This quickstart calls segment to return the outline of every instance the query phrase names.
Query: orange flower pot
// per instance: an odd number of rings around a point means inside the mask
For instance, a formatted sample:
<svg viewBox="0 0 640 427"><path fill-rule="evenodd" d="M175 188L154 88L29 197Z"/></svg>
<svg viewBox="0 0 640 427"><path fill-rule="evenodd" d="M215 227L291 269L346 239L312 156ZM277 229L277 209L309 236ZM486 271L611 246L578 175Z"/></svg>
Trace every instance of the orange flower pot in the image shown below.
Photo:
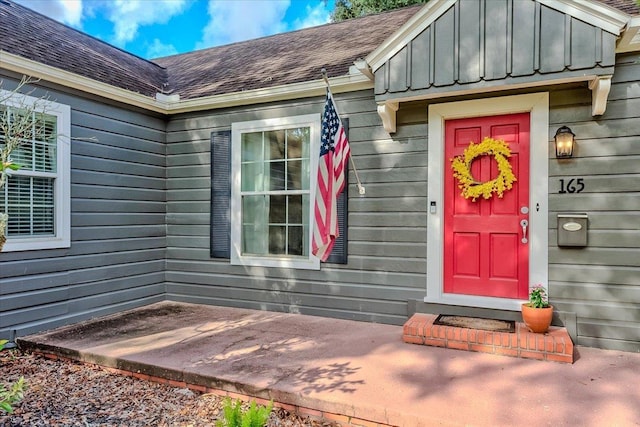
<svg viewBox="0 0 640 427"><path fill-rule="evenodd" d="M529 303L524 303L521 307L523 321L530 331L536 333L545 333L551 324L553 315L553 305L546 308L536 308L529 306Z"/></svg>

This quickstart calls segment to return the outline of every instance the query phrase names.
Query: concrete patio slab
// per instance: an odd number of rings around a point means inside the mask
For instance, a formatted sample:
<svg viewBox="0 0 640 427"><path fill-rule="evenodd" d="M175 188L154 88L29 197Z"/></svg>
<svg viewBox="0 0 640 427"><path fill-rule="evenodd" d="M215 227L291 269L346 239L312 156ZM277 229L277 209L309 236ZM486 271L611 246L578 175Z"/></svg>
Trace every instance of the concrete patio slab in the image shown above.
<svg viewBox="0 0 640 427"><path fill-rule="evenodd" d="M402 327L300 315L170 302L163 302L103 318L18 339L21 348L97 364L190 386L195 389L221 391L275 401L348 424L415 426L452 425L495 426L536 425L623 426L640 425L640 354L576 347L575 364L569 364L510 358L497 355L407 344L402 342Z"/></svg>

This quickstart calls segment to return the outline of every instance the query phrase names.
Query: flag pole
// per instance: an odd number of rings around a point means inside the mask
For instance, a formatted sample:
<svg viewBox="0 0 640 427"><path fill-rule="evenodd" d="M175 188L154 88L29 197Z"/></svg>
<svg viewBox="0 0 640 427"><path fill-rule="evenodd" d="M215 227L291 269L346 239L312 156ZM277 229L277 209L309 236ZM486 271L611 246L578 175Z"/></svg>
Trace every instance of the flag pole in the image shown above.
<svg viewBox="0 0 640 427"><path fill-rule="evenodd" d="M354 173L357 183L358 191L359 195L365 195L365 187L361 183L359 177L358 172L356 167L352 156L350 155L349 157ZM331 89L326 69L322 67L321 74L329 91L332 95ZM338 113L337 106L334 101L334 107L339 117L339 111Z"/></svg>

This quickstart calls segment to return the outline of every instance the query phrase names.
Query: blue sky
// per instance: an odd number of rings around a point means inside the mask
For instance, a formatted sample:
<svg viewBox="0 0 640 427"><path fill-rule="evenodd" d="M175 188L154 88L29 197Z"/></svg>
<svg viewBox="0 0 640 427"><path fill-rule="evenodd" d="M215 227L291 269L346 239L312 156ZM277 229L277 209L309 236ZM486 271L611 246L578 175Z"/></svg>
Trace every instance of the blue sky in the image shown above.
<svg viewBox="0 0 640 427"><path fill-rule="evenodd" d="M14 0L19 3L63 23L144 58L150 59L269 35L323 24L329 21L329 16L335 0Z"/></svg>

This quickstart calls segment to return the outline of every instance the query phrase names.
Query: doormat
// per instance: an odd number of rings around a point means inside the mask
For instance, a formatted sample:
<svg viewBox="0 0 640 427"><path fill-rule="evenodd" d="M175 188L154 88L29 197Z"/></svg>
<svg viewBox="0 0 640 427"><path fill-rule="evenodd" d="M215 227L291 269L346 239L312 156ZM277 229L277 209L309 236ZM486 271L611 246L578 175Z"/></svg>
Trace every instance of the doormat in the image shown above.
<svg viewBox="0 0 640 427"><path fill-rule="evenodd" d="M436 325L440 325L465 328L483 330L495 332L500 332L515 333L515 321L502 320L481 318L449 315L444 315L440 314L433 323Z"/></svg>

